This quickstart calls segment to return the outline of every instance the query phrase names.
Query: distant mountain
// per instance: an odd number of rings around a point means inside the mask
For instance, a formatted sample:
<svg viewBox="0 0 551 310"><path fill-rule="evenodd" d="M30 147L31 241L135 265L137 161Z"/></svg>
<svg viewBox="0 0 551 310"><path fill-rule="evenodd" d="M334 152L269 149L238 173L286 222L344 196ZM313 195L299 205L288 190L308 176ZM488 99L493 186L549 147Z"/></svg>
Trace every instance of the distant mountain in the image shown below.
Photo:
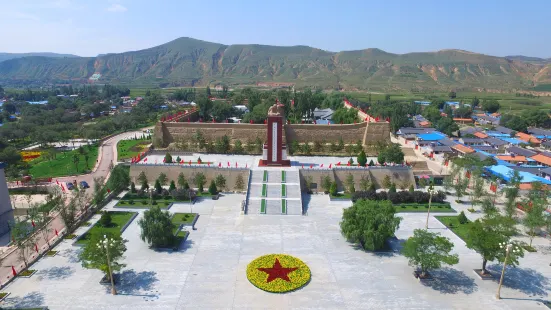
<svg viewBox="0 0 551 310"><path fill-rule="evenodd" d="M143 50L112 54L99 55L95 57L61 58L57 57L26 57L0 62L0 84L20 83L85 82L95 73L102 74L98 83L126 84L130 85L195 86L222 83L231 84L251 84L259 82L288 82L303 86L330 88L385 90L418 90L481 89L503 90L528 89L543 84L551 84L551 67L544 63L514 58L496 57L459 50L447 50L402 54L393 54L375 48L334 53L306 46L291 46L287 47L250 44L246 45L226 45L187 38L180 38L162 45Z"/></svg>
<svg viewBox="0 0 551 310"><path fill-rule="evenodd" d="M0 52L0 62L7 60L25 57L39 56L44 57L49 57L62 58L67 57L72 58L79 57L79 56L68 54L61 54L45 52L40 53L4 53Z"/></svg>
<svg viewBox="0 0 551 310"><path fill-rule="evenodd" d="M505 58L507 59L526 62L532 63L543 64L551 63L551 58L546 59L542 58L525 56L519 55L516 55L512 56L506 56Z"/></svg>

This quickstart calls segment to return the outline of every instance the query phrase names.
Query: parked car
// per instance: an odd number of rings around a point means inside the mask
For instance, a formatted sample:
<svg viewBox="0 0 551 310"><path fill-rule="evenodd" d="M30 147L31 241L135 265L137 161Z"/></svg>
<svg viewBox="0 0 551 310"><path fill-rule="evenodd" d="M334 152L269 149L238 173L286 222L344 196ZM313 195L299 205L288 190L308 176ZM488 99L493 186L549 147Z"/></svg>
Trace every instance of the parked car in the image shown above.
<svg viewBox="0 0 551 310"><path fill-rule="evenodd" d="M89 188L89 186L87 182L85 181L81 181L80 183L80 187L83 189Z"/></svg>
<svg viewBox="0 0 551 310"><path fill-rule="evenodd" d="M74 188L74 187L73 183L70 182L66 182L67 189L69 190L73 190Z"/></svg>

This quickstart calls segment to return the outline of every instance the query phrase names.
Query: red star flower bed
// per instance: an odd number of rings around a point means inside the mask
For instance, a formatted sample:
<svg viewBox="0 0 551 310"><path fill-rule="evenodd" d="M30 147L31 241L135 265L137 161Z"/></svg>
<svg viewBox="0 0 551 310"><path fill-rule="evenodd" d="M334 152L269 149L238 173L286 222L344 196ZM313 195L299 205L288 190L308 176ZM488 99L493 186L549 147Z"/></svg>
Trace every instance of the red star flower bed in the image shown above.
<svg viewBox="0 0 551 310"><path fill-rule="evenodd" d="M298 258L284 254L269 254L257 258L250 263L247 268L247 277L250 282L257 287L265 291L276 293L283 293L292 291L300 288L307 284L311 278L310 268Z"/></svg>

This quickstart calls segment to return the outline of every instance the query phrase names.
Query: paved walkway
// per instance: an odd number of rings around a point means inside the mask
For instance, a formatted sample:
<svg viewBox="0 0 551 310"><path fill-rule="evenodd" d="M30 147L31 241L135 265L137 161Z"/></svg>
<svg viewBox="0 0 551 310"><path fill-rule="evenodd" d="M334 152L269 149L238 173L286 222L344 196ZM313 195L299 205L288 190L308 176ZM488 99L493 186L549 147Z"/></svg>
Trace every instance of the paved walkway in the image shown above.
<svg viewBox="0 0 551 310"><path fill-rule="evenodd" d="M412 275L412 269L405 258L396 252L380 253L367 253L346 242L340 233L339 223L343 208L350 206L350 202L330 202L326 195L309 196L309 216L259 215L241 215L240 204L245 195L227 195L216 201L204 200L192 206L194 212L200 213L200 218L185 245L177 252L153 251L139 239L139 228L135 219L122 236L128 240L122 283L118 287L119 295L111 296L108 288L100 285L101 271L83 269L77 259L79 249L65 240L57 248L59 256L41 259L34 267L38 273L28 279L17 279L3 291L12 292L5 302L5 306L28 307L47 306L51 309L295 309L301 308L338 309L545 309L537 299L547 298L551 288L548 260L549 246L537 245L539 252L526 254L518 268L508 268L502 292L503 300L495 300L497 281L481 281L472 270L481 266L480 255L465 247L462 241L433 217L430 218L429 227L452 240L460 257L460 264L433 273L437 280L428 284L419 283ZM285 294L273 294L262 291L251 285L246 277L246 265L256 257L270 253L287 253L298 257L308 264L312 272L312 281L300 290ZM412 235L414 229L424 227L426 214L400 214L403 220L396 234L399 241ZM190 204L177 204L169 212L189 212ZM489 267L495 275L499 274L500 266L489 262ZM399 242L393 242L394 251L399 249Z"/></svg>

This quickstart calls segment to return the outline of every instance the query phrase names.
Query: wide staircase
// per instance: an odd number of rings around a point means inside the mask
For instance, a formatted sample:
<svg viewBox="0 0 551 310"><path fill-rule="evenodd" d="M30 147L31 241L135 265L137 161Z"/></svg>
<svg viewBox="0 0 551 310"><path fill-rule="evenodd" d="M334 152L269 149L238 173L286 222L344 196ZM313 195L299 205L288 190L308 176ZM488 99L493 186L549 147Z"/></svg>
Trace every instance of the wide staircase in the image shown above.
<svg viewBox="0 0 551 310"><path fill-rule="evenodd" d="M259 168L252 171L251 180L247 195L247 214L266 214L289 215L302 215L302 204L299 174L298 169L292 168L281 169L281 168Z"/></svg>
<svg viewBox="0 0 551 310"><path fill-rule="evenodd" d="M432 172L428 166L427 162L425 161L413 161L408 163L410 164L410 165L415 176L416 175L432 174Z"/></svg>

